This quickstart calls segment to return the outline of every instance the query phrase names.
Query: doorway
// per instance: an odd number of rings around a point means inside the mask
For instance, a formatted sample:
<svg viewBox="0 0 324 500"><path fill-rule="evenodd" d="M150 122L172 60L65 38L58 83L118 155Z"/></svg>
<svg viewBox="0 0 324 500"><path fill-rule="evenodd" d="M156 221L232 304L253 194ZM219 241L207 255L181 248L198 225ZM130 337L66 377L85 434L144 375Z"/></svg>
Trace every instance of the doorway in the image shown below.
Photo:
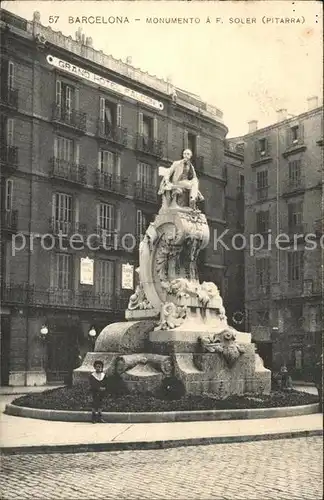
<svg viewBox="0 0 324 500"><path fill-rule="evenodd" d="M10 315L1 315L1 386L9 386L10 361Z"/></svg>

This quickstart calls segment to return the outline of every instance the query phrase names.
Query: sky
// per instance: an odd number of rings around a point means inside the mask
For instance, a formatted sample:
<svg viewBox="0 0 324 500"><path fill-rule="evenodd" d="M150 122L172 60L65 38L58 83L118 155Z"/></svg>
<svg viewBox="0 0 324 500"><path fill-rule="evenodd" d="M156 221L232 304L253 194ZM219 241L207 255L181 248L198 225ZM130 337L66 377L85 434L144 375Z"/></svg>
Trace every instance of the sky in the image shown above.
<svg viewBox="0 0 324 500"><path fill-rule="evenodd" d="M322 96L323 83L322 14L322 2L277 0L220 2L216 1L114 1L17 1L2 1L2 7L30 21L34 11L39 11L42 24L73 37L81 25L84 34L93 38L93 47L124 61L130 55L134 66L164 79L170 76L174 85L200 95L203 100L221 109L224 114L224 121L229 129L228 137L236 137L248 132L248 120L258 120L259 129L277 121L277 109L284 108L293 116L308 110L307 98L314 95ZM129 22L101 24L78 24L70 22L78 16L97 16L112 19L117 16L127 18ZM187 24L150 24L145 21L149 18L194 18L200 21ZM280 23L275 19L288 18L290 22ZM55 23L50 24L51 16L59 16ZM229 18L237 18L240 22L231 23ZM300 19L300 23L292 23L291 19Z"/></svg>

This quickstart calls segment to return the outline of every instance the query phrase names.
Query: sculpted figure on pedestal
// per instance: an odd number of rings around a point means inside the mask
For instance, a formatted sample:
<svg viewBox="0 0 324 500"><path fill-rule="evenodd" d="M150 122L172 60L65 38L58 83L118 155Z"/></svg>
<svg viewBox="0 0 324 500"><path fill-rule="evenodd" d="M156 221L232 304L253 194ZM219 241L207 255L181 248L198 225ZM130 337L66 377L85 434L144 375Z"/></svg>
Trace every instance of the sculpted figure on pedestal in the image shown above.
<svg viewBox="0 0 324 500"><path fill-rule="evenodd" d="M162 195L162 209L170 208L185 207L196 208L196 203L204 199L198 188L199 188L198 179L194 167L191 162L192 154L191 150L187 149L183 153L183 159L173 162L170 168L166 170L160 184L158 194Z"/></svg>

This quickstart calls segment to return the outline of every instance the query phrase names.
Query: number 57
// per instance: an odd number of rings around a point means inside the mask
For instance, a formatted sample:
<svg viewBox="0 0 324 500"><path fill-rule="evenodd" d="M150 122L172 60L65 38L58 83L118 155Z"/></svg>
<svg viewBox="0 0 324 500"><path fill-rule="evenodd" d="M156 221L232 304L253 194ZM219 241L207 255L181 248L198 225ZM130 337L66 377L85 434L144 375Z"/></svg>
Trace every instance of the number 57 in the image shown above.
<svg viewBox="0 0 324 500"><path fill-rule="evenodd" d="M59 16L49 16L49 22L50 24L54 23L58 23L57 22L59 18Z"/></svg>

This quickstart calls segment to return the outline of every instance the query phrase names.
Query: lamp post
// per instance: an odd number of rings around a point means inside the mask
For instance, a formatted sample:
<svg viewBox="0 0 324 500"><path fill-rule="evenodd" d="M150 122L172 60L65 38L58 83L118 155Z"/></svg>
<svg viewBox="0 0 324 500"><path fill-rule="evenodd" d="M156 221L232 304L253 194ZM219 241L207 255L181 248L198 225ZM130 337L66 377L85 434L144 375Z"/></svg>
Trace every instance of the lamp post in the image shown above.
<svg viewBox="0 0 324 500"><path fill-rule="evenodd" d="M89 330L88 335L91 342L91 347L93 351L95 345L95 341L97 333L94 327L93 325Z"/></svg>
<svg viewBox="0 0 324 500"><path fill-rule="evenodd" d="M47 339L48 331L46 324L43 324L41 328L40 329L39 335L41 340L43 344L42 348L41 365L42 370L46 371L45 368L45 350L46 348L45 343Z"/></svg>

